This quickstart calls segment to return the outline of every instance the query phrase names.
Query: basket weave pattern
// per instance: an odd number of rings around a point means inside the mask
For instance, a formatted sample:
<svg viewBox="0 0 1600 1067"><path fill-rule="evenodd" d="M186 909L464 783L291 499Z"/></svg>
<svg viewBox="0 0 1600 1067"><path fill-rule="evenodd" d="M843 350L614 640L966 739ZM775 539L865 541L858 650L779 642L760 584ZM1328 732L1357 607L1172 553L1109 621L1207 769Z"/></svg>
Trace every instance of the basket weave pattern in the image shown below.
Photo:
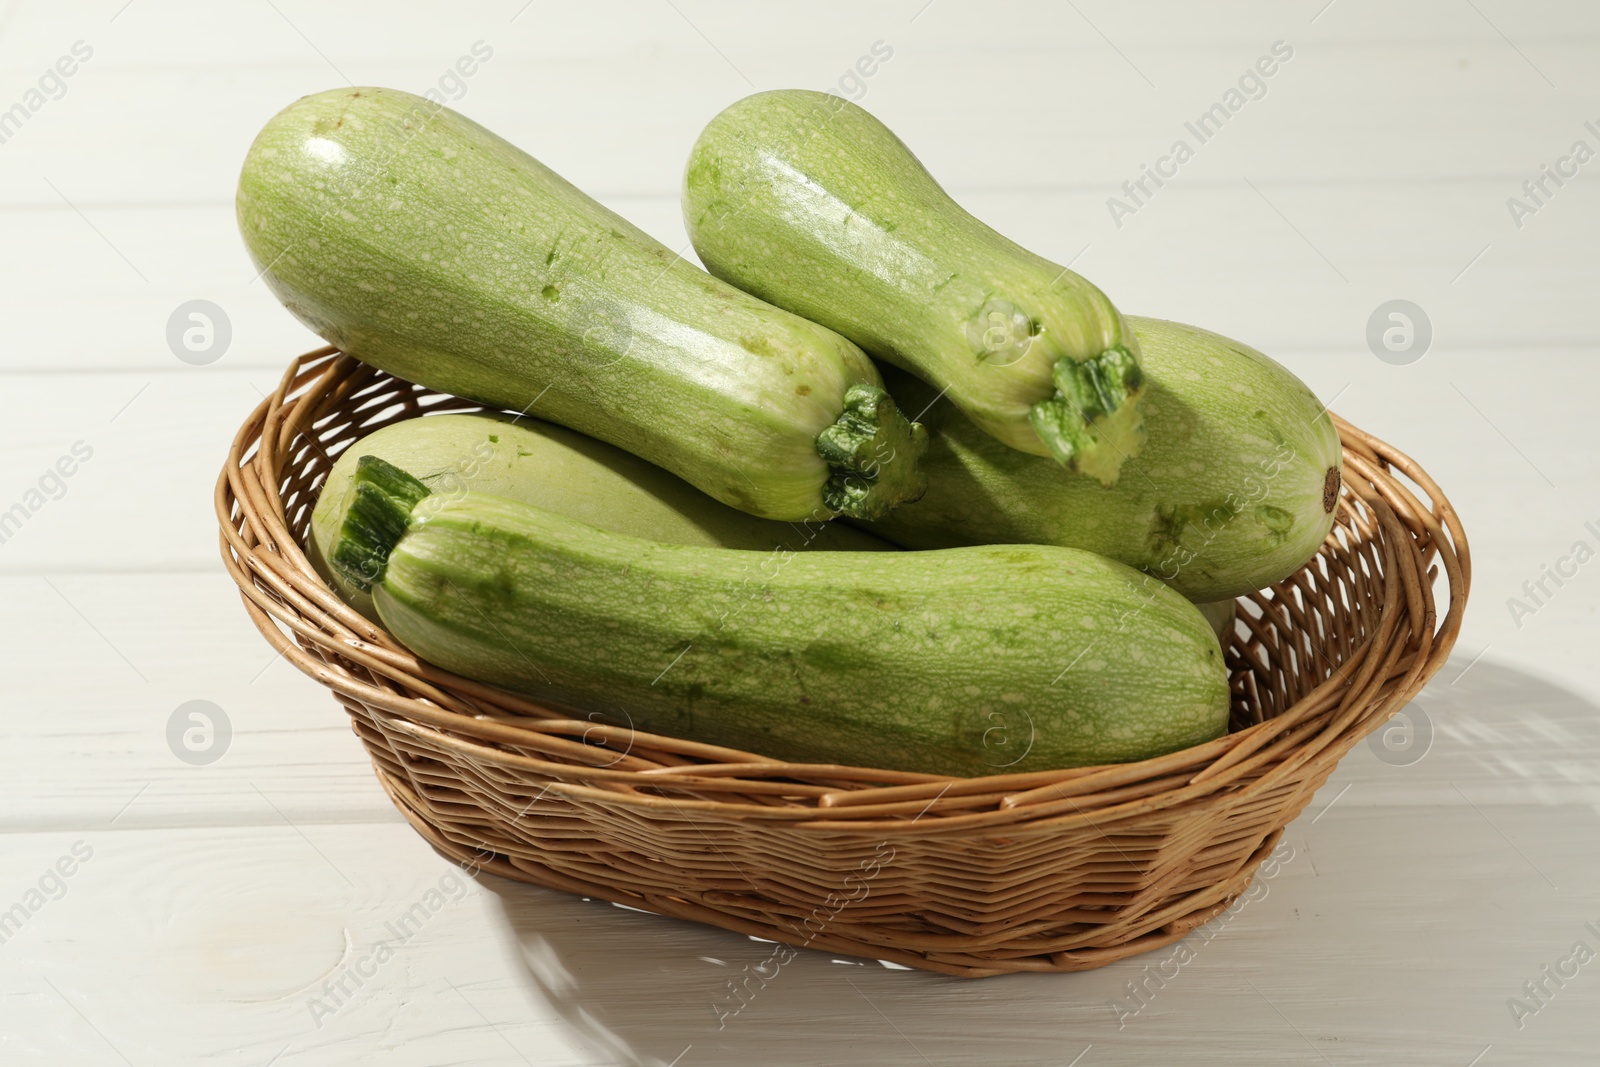
<svg viewBox="0 0 1600 1067"><path fill-rule="evenodd" d="M1089 969L1175 941L1220 912L1235 897L1346 751L1410 700L1446 659L1458 632L1470 578L1469 552L1458 518L1435 484L1408 457L1333 416L1344 445L1344 479L1335 527L1317 557L1290 579L1242 601L1226 657L1233 681L1230 732L1214 741L1140 763L964 779L832 765L802 765L586 721L444 671L419 660L328 590L305 558L311 507L334 458L356 438L402 418L479 406L427 391L325 349L298 358L237 434L215 492L223 558L260 633L293 664L334 692L371 756L380 782L409 822L441 853L471 868L779 941L963 976ZM1436 581L1442 572L1449 590L1444 613L1436 610Z"/></svg>

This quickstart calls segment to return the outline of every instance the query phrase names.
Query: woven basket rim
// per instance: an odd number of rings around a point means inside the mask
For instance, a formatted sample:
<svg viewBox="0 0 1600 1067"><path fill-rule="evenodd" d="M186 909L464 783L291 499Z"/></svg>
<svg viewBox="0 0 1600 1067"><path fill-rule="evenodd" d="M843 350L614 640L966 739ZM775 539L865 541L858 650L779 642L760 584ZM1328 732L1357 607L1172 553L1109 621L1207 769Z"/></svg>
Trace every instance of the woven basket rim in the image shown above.
<svg viewBox="0 0 1600 1067"><path fill-rule="evenodd" d="M1323 551L1359 555L1388 576L1377 628L1344 654L1321 682L1273 715L1194 747L1132 763L964 778L852 766L789 763L746 752L603 725L452 674L422 661L340 600L319 578L291 527L309 501L287 516L279 488L293 460L318 446L306 432L338 406L386 384L409 386L326 346L291 360L276 390L257 405L235 435L214 493L222 556L257 629L288 661L341 697L384 715L388 729L420 732L487 765L547 777L546 790L621 809L697 811L710 817L779 822L820 832L965 833L1027 823L1029 830L1124 819L1232 790L1240 801L1340 756L1414 696L1445 661L1457 638L1470 584L1470 551L1458 515L1433 480L1409 456L1329 412L1344 447L1344 471L1338 505L1342 520L1382 537L1381 552L1342 543L1337 522ZM1288 624L1295 606L1264 591L1245 597L1261 614L1241 609L1228 647L1230 666L1237 667L1250 655L1243 632L1268 638L1267 613ZM406 417L483 407L411 387L415 394L372 401L406 408ZM1315 596L1317 557L1279 586ZM1450 593L1444 612L1437 611L1434 585L1443 573ZM1313 640L1309 651L1328 658Z"/></svg>

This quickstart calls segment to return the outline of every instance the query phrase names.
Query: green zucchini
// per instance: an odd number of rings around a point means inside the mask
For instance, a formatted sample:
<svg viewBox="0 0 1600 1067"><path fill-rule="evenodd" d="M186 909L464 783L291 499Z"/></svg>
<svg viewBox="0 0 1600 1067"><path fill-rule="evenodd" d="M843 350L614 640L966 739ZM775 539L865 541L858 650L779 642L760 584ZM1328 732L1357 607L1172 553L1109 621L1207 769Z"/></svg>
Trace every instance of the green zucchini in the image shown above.
<svg viewBox="0 0 1600 1067"><path fill-rule="evenodd" d="M1229 687L1217 641L1198 609L1157 581L1094 554L1046 546L988 546L932 552L774 554L661 543L608 532L538 507L479 494L431 495L422 483L380 459L364 456L356 469L357 492L331 558L358 564L346 577L369 585L382 623L404 646L448 670L637 729L742 749L797 762L830 762L965 775L1137 760L1207 741L1225 730Z"/></svg>
<svg viewBox="0 0 1600 1067"><path fill-rule="evenodd" d="M1108 485L1116 483L1120 466L1142 448L1138 342L1109 298L1082 277L1015 244L969 214L950 198L903 143L869 112L837 96L804 90L777 90L746 97L723 111L702 132L687 163L683 192L684 215L694 247L710 272L774 304L835 329L880 359L915 374L940 389L977 425L1012 448L1055 459Z"/></svg>
<svg viewBox="0 0 1600 1067"><path fill-rule="evenodd" d="M613 444L671 471L720 501L759 516L787 521L879 515L922 491L916 460L926 436L897 411L866 354L836 333L767 304L706 274L515 147L455 112L408 93L351 87L302 98L269 121L249 150L239 181L236 215L247 246L269 287L310 328L355 358L435 389L543 418Z"/></svg>
<svg viewBox="0 0 1600 1067"><path fill-rule="evenodd" d="M368 594L327 564L354 494L358 455L373 455L416 475L433 493L451 495L471 491L530 503L606 530L672 543L766 551L832 550L837 551L889 550L893 547L866 532L839 522L789 524L758 518L719 503L673 475L611 445L538 420L495 413L449 413L397 422L365 436L341 453L320 490L312 516L309 555L314 567L345 601L376 622L378 617Z"/></svg>
<svg viewBox="0 0 1600 1067"><path fill-rule="evenodd" d="M1229 635L1235 626L1237 599L1225 599L1225 600L1197 603L1197 607L1211 626L1219 641L1225 646Z"/></svg>
<svg viewBox="0 0 1600 1067"><path fill-rule="evenodd" d="M1315 395L1288 370L1250 347L1190 325L1129 316L1140 343L1148 390L1143 404L1149 439L1143 454L1128 464L1116 488L1103 489L1079 479L1062 479L1053 464L1000 446L948 405L936 403L937 391L907 375L889 375L890 387L910 410L921 410L933 440L923 465L930 479L926 496L867 528L904 547L922 549L984 543L1025 542L1062 545L1094 551L1157 576L1194 601L1237 597L1284 579L1314 555L1333 526L1343 458L1338 434Z"/></svg>

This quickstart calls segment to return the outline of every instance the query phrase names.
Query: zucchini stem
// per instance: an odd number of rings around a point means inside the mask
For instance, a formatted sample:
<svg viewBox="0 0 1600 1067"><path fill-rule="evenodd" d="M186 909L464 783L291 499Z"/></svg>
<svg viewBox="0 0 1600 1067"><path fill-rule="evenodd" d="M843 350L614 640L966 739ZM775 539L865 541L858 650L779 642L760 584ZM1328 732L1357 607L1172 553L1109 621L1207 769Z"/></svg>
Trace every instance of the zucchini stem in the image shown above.
<svg viewBox="0 0 1600 1067"><path fill-rule="evenodd" d="M1035 431L1055 459L1068 468L1094 477L1108 488L1116 484L1123 462L1141 450L1146 434L1138 403L1144 392L1143 376L1135 356L1123 346L1114 346L1082 362L1065 356L1056 362L1051 373L1056 393L1031 407L1029 419Z"/></svg>
<svg viewBox="0 0 1600 1067"><path fill-rule="evenodd" d="M928 480L917 464L928 448L928 435L922 424L908 420L881 386L858 383L846 390L842 415L816 438L817 451L829 466L831 474L823 489L824 504L835 514L867 521L882 517L899 504L917 501L926 490Z"/></svg>
<svg viewBox="0 0 1600 1067"><path fill-rule="evenodd" d="M411 475L377 456L367 455L359 459L351 488L352 498L334 544L330 561L333 568L364 593L382 579L392 550L412 522L412 507L431 494L428 487Z"/></svg>

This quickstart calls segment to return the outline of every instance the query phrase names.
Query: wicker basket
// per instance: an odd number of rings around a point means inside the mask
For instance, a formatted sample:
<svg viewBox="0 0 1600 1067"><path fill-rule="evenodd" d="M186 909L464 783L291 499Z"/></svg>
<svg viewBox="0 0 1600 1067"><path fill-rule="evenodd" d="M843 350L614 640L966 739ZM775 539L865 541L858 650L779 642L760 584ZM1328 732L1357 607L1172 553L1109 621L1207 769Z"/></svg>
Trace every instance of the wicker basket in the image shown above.
<svg viewBox="0 0 1600 1067"><path fill-rule="evenodd" d="M1335 528L1316 558L1291 578L1242 602L1227 655L1233 683L1230 733L1209 743L1139 763L965 779L841 766L804 765L577 720L422 662L336 598L315 574L303 551L316 491L341 448L382 425L428 412L478 409L467 401L428 392L326 349L298 358L237 434L215 493L225 561L261 634L297 667L329 688L348 712L387 793L421 835L451 860L500 875L771 939L961 976L1089 969L1172 942L1217 914L1235 897L1346 751L1412 698L1444 661L1457 635L1471 575L1467 545L1457 515L1428 476L1396 450L1339 420L1346 474ZM1449 608L1439 617L1433 585L1441 569L1448 582Z"/></svg>

